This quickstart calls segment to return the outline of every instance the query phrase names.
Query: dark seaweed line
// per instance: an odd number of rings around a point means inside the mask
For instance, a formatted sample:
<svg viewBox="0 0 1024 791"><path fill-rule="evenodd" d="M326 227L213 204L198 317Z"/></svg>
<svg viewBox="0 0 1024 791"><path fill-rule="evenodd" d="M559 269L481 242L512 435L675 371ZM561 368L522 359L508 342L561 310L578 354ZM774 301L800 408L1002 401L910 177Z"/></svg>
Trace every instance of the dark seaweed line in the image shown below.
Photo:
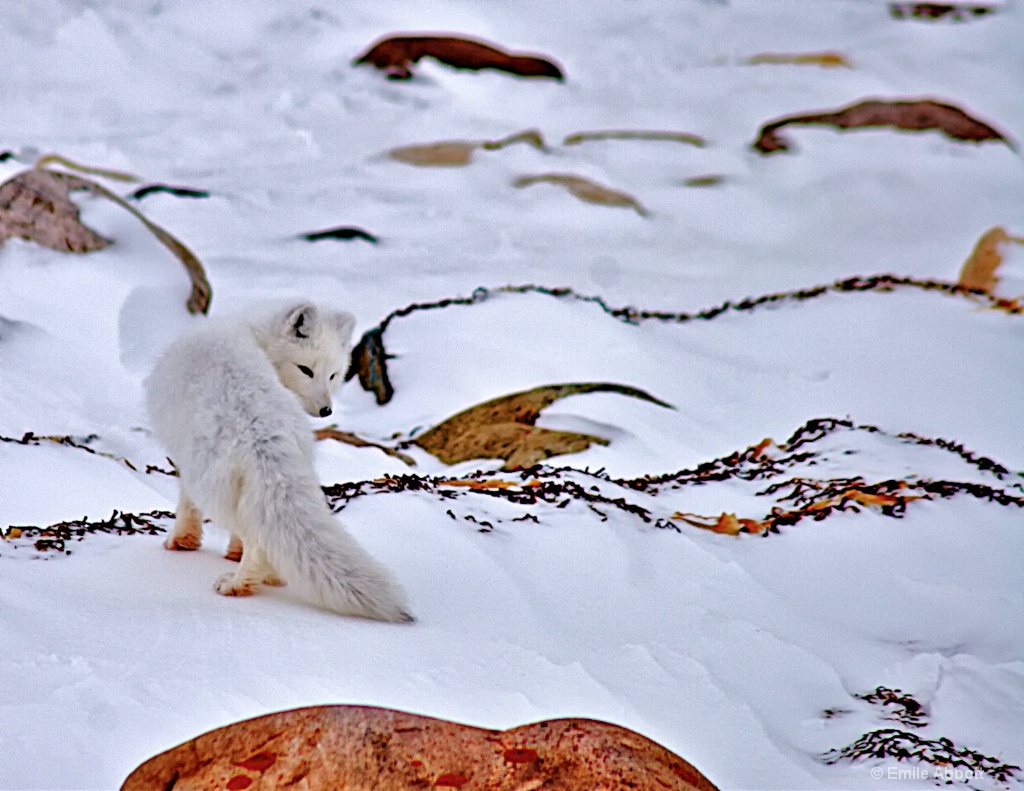
<svg viewBox="0 0 1024 791"><path fill-rule="evenodd" d="M450 479L409 474L372 480L341 483L322 487L329 505L335 513L340 512L352 499L373 493L423 492L435 496L442 502L476 494L502 499L517 505L550 504L562 509L574 501L583 502L605 521L607 517L597 506L609 507L637 518L645 524L681 533L682 529L669 519L655 517L648 509L619 497L604 496L596 486L588 487L576 481L558 479L559 470L538 467L524 472L533 473L537 483L514 490L498 488L453 488ZM167 531L155 521L173 519L175 514L168 511L152 511L139 514L114 510L107 519L91 521L87 518L57 523L46 527L10 525L0 538L6 541L30 540L37 551L54 551L70 555L67 543L80 540L90 534L155 535ZM921 481L908 487L910 491L918 489L945 499L963 492L990 502L1024 508L1024 499L983 485L952 481ZM847 510L847 502L815 510L772 513L766 520L767 527L761 535L778 534L780 526L792 526L808 517L820 522L834 513ZM867 493L884 493L899 490L899 481L885 481L871 486L857 486L858 490ZM905 510L905 503L881 508L883 515L900 518ZM608 481L591 473L575 472ZM841 484L846 485L850 479L841 479Z"/></svg>
<svg viewBox="0 0 1024 791"><path fill-rule="evenodd" d="M631 479L612 479L605 476L607 480L630 489L658 494L658 487L668 484L682 485L725 480L735 477L744 480L771 478L783 473L787 468L819 455L813 452L793 453L797 449L821 439L831 433L842 430L864 432L878 434L914 444L937 447L957 455L969 464L1002 480L1007 476L1024 477L1024 473L1014 473L1002 464L965 448L960 442L938 438L928 438L907 432L893 434L873 425L856 423L850 420L830 417L811 418L778 447L790 454L781 458L773 458L765 454L755 446L703 463L695 468L654 476L647 476ZM1022 488L1019 483L1013 483L1012 488Z"/></svg>
<svg viewBox="0 0 1024 791"><path fill-rule="evenodd" d="M910 694L904 694L901 689L895 689L879 686L869 693L859 694L853 696L869 703L882 706L888 720L895 721L906 727L913 727L918 728L927 726L927 719L928 713L925 707Z"/></svg>
<svg viewBox="0 0 1024 791"><path fill-rule="evenodd" d="M513 490L497 486L482 488L452 488L451 479L410 474L363 481L341 483L322 487L333 512L340 512L352 499L374 493L422 492L436 497L441 501L458 499L472 494L501 499L517 505L554 504L561 509L573 501L584 502L591 508L602 505L636 517L645 524L682 533L681 527L669 519L655 517L650 510L623 498L604 495L597 486L586 486L577 481L561 478L560 473L568 472L611 483L610 479L568 468L555 469L538 466L522 471L523 479L532 478L532 483ZM822 521L837 513L868 511L867 507L848 495L850 491L867 495L895 495L896 502L880 506L880 513L891 518L902 518L908 502L914 499L950 498L960 494L968 494L976 499L1004 506L1024 507L1024 498L981 484L967 482L925 480L908 483L893 479L867 485L857 478L818 481L813 497L802 497L797 489L780 500L801 499L796 510L784 510L777 507L761 521L763 528L755 533L764 536L781 533L779 528L793 526L806 519ZM788 485L805 484L802 478L777 484L760 494L773 493ZM834 504L820 506L822 500L836 500ZM692 480L693 485L701 485L704 481Z"/></svg>
<svg viewBox="0 0 1024 791"><path fill-rule="evenodd" d="M1024 307L1014 302L996 297L982 290L966 288L955 283L884 274L869 276L854 276L829 284L745 298L738 301L727 301L713 307L691 313L642 310L632 306L613 308L600 296L580 294L570 287L549 287L532 284L502 286L493 288L477 287L469 297L452 297L433 302L415 303L390 312L375 329L382 333L393 319L407 316L416 311L444 308L453 305L472 305L484 302L494 295L535 293L597 304L603 311L625 323L634 324L647 320L681 323L694 320L709 320L729 311L748 311L764 305L787 301L802 301L822 296L828 293L848 293L870 291L890 292L900 288L912 288L971 298L1012 314L1024 313Z"/></svg>
<svg viewBox="0 0 1024 791"><path fill-rule="evenodd" d="M0 442L29 446L39 446L44 442L75 448L99 456L120 462L132 470L138 472L138 467L126 458L115 454L96 450L87 444L99 438L96 433L80 439L67 435L56 436L48 435L37 435L29 430L20 438L16 438L0 435ZM157 473L177 477L179 473L173 467L173 463L168 459L172 466L172 470L166 470L154 465L146 465L144 470L145 474Z"/></svg>
<svg viewBox="0 0 1024 791"><path fill-rule="evenodd" d="M673 484L675 488L737 478L743 480L771 479L784 474L792 466L820 455L813 452L794 453L781 458L771 458L759 444L690 469L664 475L627 479L612 478L605 471L538 465L516 472L520 480L536 482L515 490L496 488L453 488L450 478L410 474L330 485L322 488L333 511L341 511L350 500L371 493L422 491L442 501L456 499L470 493L500 498L519 505L552 504L564 507L574 500L583 502L604 518L598 504L630 514L646 524L681 532L680 527L670 520L655 517L648 509L619 497L605 496L596 485L586 486L565 476L573 475L657 496L662 485ZM794 489L781 500L793 500L800 510L784 512L777 509L764 520L771 524L762 535L779 532L778 527L794 525L808 517L819 521L838 511L858 508L858 503L845 500L826 508L805 510L808 505L839 496L851 487L864 494L891 494L924 492L926 498L947 498L962 494L1004 506L1024 507L1024 497L988 485L968 482L921 480L909 482L890 480L868 485L858 478L809 481L798 477L768 485L760 494L774 494L789 485ZM164 532L152 519L173 517L173 513L158 511L136 514L114 511L110 519L95 521L84 519L47 526L10 526L3 538L38 536L37 549L55 549L65 553L67 540L81 540L87 533L108 532L123 534ZM915 444L935 445L1000 478L1009 473L1005 467L965 449L960 443L904 433L892 435L876 427L835 418L814 418L803 424L783 446L787 451L816 441L837 430L858 430L882 434ZM27 446L50 442L109 457L137 470L129 460L93 449L86 444L97 438L93 435L83 438L40 436L28 431L19 439L0 435L0 441ZM494 479L494 470L475 470L456 481ZM905 501L881 508L883 515L899 518L905 510ZM176 476L176 472L147 465L146 471Z"/></svg>
<svg viewBox="0 0 1024 791"><path fill-rule="evenodd" d="M115 509L107 519L91 521L85 516L81 519L57 523L46 527L10 525L1 537L8 542L21 540L32 541L36 551L54 551L67 555L72 554L66 545L73 541L80 541L90 534L139 535L154 535L166 532L166 529L156 524L156 520L167 520L175 518L174 512L157 510L141 513L122 512ZM14 549L18 549L18 544L13 544Z"/></svg>
<svg viewBox="0 0 1024 791"><path fill-rule="evenodd" d="M959 747L946 737L933 740L923 738L914 733L895 729L880 729L865 734L851 744L839 749L830 751L821 756L825 764L834 764L844 760L852 762L866 759L891 757L901 761L916 761L939 767L955 767L983 773L996 780L1003 782L1020 774L1021 767L1013 764L999 763L998 759L984 755L976 751Z"/></svg>

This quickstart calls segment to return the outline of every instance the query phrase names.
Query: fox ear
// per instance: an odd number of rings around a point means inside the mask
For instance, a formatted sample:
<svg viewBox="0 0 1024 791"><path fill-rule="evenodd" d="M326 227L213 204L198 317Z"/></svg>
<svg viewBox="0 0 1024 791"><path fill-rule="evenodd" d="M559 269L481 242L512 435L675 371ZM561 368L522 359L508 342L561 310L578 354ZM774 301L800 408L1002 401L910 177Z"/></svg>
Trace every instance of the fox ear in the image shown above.
<svg viewBox="0 0 1024 791"><path fill-rule="evenodd" d="M355 318L353 314L346 312L339 312L334 315L335 324L339 334L344 340L346 344L351 340L355 324Z"/></svg>
<svg viewBox="0 0 1024 791"><path fill-rule="evenodd" d="M285 333L290 336L301 339L308 339L318 316L317 308L312 303L304 303L287 310L284 326Z"/></svg>

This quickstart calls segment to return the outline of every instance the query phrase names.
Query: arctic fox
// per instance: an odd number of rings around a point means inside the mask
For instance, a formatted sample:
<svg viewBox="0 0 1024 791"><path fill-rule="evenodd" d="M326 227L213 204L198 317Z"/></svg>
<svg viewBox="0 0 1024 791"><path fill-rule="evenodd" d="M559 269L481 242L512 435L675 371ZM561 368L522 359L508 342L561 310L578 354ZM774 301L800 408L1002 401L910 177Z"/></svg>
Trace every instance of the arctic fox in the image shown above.
<svg viewBox="0 0 1024 791"><path fill-rule="evenodd" d="M390 573L354 541L332 514L323 495L313 463L313 434L305 414L323 417L331 414L331 394L344 377L354 319L351 314L329 312L306 303L237 320L211 320L204 327L177 340L163 353L145 384L147 404L155 431L180 471L180 494L175 526L164 547L177 550L197 549L201 544L203 514L232 533L227 557L242 560L236 572L222 575L214 589L225 596L250 596L260 584L280 585L290 581L313 602L337 613L391 621L411 621L402 591Z"/></svg>

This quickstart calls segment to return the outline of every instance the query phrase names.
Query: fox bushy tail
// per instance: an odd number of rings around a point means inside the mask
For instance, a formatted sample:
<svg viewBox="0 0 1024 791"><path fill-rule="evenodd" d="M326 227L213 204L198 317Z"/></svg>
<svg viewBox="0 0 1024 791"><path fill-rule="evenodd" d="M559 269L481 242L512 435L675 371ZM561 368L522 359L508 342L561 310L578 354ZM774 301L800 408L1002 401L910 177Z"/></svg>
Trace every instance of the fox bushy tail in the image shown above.
<svg viewBox="0 0 1024 791"><path fill-rule="evenodd" d="M404 594L391 572L364 550L332 514L313 471L292 458L283 466L276 453L256 453L256 464L245 471L249 474L242 484L238 502L238 516L248 526L244 533L247 553L250 541L260 547L278 575L314 603L337 613L395 622L412 621Z"/></svg>

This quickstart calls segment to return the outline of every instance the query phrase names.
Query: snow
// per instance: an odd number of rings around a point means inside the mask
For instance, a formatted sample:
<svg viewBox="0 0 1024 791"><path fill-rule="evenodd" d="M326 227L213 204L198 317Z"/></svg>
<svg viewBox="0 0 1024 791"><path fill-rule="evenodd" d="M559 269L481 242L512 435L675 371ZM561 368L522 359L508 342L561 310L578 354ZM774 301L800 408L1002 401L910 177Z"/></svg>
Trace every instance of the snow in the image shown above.
<svg viewBox="0 0 1024 791"><path fill-rule="evenodd" d="M883 686L913 694L929 713L921 738L946 739L1009 764L1024 765L1024 510L966 493L909 502L900 520L867 505L757 536L715 534L672 518L675 512L764 520L784 493L760 494L772 481L731 479L636 490L620 480L687 470L773 437L770 456L806 421L827 416L850 421L800 448L818 455L786 469L785 477L962 482L1024 497L1023 322L968 297L900 288L820 295L687 322L620 321L595 302L535 293L495 293L482 302L395 317L384 334L395 398L383 407L353 381L340 392L333 418L341 429L380 442L418 432L477 402L548 383L606 381L642 388L675 409L608 393L569 397L547 408L538 425L605 436L611 444L548 460L552 475L646 509L648 520L620 508L542 502L529 506L463 488L438 492L373 490L339 504L345 526L404 583L418 622L400 627L331 616L275 588L243 601L214 594L227 536L212 528L200 553L163 552L160 535L89 535L66 553L37 550L28 537L0 540L0 789L114 788L145 758L214 727L288 707L341 703L381 705L496 729L566 715L603 719L637 730L682 755L722 789L931 788L931 773L876 781L869 770L917 767L891 759L826 764L821 757L893 722L858 696ZM765 158L749 148L763 122L786 114L844 106L862 98L930 97L955 103L1021 143L1024 8L1017 2L965 23L896 20L874 0L586 3L412 2L115 3L66 1L0 6L0 83L4 180L46 153L211 192L202 200L152 193L136 206L197 253L213 285L212 315L240 312L269 300L308 296L356 314L361 334L398 308L510 285L568 286L609 306L692 313L730 301L881 273L953 281L979 235L995 224L1024 235L1024 167L1019 153L1004 145L954 142L936 133L792 128L793 151ZM169 465L149 431L140 384L164 344L203 318L185 312L189 284L178 262L126 211L77 194L84 221L116 244L80 257L11 239L0 250L0 436L71 436L82 446L0 442L0 529L174 509L176 482L145 467ZM350 61L388 32L451 31L554 57L569 76L564 84L420 63L415 80L401 84ZM447 467L414 446L415 469L378 451L323 441L317 461L325 485L401 474L522 480L486 460ZM388 148L446 140L493 140L536 127L549 146L479 150L466 168L418 168L387 159ZM511 186L519 175L572 172L633 195L651 214L580 202L557 185ZM572 132L606 129L676 130L707 138L708 146L638 140L560 144ZM745 64L755 53L842 51L853 68ZM1023 291L1024 248L1008 246L998 294L1011 299ZM361 226L382 241L302 242L298 234L339 225ZM904 434L951 440L1006 467L1004 474ZM685 187L686 178L723 175L717 186Z"/></svg>

